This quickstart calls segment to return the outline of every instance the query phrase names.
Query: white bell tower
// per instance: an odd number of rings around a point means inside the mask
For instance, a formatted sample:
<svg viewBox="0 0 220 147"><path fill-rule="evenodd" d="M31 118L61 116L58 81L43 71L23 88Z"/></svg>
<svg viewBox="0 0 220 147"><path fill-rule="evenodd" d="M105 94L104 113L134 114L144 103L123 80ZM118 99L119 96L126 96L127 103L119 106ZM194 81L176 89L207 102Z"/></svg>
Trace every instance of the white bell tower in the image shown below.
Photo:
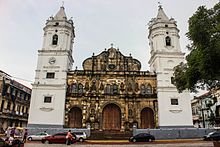
<svg viewBox="0 0 220 147"><path fill-rule="evenodd" d="M148 35L150 46L150 51L151 57L149 61L151 71L156 72L157 76L157 88L158 104L158 108L159 128L176 128L189 127L193 127L190 96L189 91L185 91L179 94L176 88L171 82L171 78L173 75L173 68L180 63L184 61L184 53L181 52L179 40L179 31L176 24L176 21L172 18L169 19L164 12L161 5L159 8L157 17L152 19L149 23L149 37Z"/></svg>
<svg viewBox="0 0 220 147"><path fill-rule="evenodd" d="M60 9L54 17L50 17L48 21L47 19L46 25L44 28L44 32L43 45L42 49L38 50L38 60L35 78L35 82L32 84L33 88L32 90L30 110L28 122L28 127L55 127L62 128L64 124L64 120L66 91L67 72L72 68L73 60L72 53L72 49L73 41L75 36L74 31L73 21L67 19L64 9L64 7L60 7Z"/></svg>

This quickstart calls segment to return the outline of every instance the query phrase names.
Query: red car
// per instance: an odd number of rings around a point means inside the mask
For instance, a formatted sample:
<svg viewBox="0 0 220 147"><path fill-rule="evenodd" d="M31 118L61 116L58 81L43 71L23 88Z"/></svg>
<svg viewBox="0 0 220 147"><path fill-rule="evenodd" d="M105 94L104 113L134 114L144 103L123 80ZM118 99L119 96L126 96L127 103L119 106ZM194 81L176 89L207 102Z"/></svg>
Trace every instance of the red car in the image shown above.
<svg viewBox="0 0 220 147"><path fill-rule="evenodd" d="M63 133L59 133L49 136L43 137L41 141L41 142L46 144L57 143L66 143L66 138L67 132ZM73 138L72 143L75 143L76 141L76 135L73 133L72 132Z"/></svg>

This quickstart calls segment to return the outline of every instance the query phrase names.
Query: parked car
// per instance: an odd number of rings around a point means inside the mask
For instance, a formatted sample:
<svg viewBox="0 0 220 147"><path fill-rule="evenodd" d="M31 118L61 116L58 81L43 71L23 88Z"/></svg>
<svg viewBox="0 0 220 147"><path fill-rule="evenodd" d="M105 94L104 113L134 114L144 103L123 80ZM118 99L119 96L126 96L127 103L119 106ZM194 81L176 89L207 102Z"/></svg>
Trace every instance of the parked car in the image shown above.
<svg viewBox="0 0 220 147"><path fill-rule="evenodd" d="M134 136L129 138L129 141L132 142L143 142L148 141L148 142L156 140L154 139L156 138L152 135L147 133L142 133L138 134Z"/></svg>
<svg viewBox="0 0 220 147"><path fill-rule="evenodd" d="M213 131L215 132L210 132L209 134L204 136L203 139L203 140L210 141L208 140L213 140L217 141L220 140L220 131Z"/></svg>
<svg viewBox="0 0 220 147"><path fill-rule="evenodd" d="M41 142L46 144L57 143L66 143L66 138L67 132L63 133L58 133L53 135L47 136L42 138ZM73 133L72 132L73 138L72 143L75 143L76 141L76 135Z"/></svg>
<svg viewBox="0 0 220 147"><path fill-rule="evenodd" d="M27 138L27 140L31 141L34 140L42 140L43 137L49 136L49 134L45 132L41 132L33 135L29 135Z"/></svg>
<svg viewBox="0 0 220 147"><path fill-rule="evenodd" d="M76 140L80 142L83 142L86 138L87 140L87 136L85 132L74 132L74 133L76 136Z"/></svg>

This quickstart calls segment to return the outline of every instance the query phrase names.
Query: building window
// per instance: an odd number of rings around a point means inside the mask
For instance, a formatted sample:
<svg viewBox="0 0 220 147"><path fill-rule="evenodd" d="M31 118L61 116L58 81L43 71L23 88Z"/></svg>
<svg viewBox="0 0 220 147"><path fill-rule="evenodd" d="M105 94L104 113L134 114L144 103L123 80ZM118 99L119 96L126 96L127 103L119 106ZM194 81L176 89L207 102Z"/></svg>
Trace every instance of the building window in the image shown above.
<svg viewBox="0 0 220 147"><path fill-rule="evenodd" d="M78 92L79 94L83 94L83 86L80 82L78 85Z"/></svg>
<svg viewBox="0 0 220 147"><path fill-rule="evenodd" d="M114 84L113 85L113 94L118 94L118 85Z"/></svg>
<svg viewBox="0 0 220 147"><path fill-rule="evenodd" d="M2 100L0 111L1 112L2 112L4 107L4 102L6 101Z"/></svg>
<svg viewBox="0 0 220 147"><path fill-rule="evenodd" d="M178 99L171 99L171 105L178 105Z"/></svg>
<svg viewBox="0 0 220 147"><path fill-rule="evenodd" d="M55 77L55 73L51 72L49 72L46 74L46 78L54 79L53 78Z"/></svg>
<svg viewBox="0 0 220 147"><path fill-rule="evenodd" d="M54 35L53 36L52 41L52 45L57 45L58 43L58 35L56 34Z"/></svg>
<svg viewBox="0 0 220 147"><path fill-rule="evenodd" d="M52 99L52 97L50 96L45 96L44 99L44 103L51 103Z"/></svg>
<svg viewBox="0 0 220 147"><path fill-rule="evenodd" d="M148 94L152 94L152 88L150 84L148 84L146 88L146 93Z"/></svg>
<svg viewBox="0 0 220 147"><path fill-rule="evenodd" d="M166 46L171 46L171 39L168 35L165 39L166 43Z"/></svg>
<svg viewBox="0 0 220 147"><path fill-rule="evenodd" d="M142 84L140 90L141 88L141 95L145 95L145 86L146 85Z"/></svg>
<svg viewBox="0 0 220 147"><path fill-rule="evenodd" d="M76 94L78 91L77 85L78 84L74 83L72 85L72 93Z"/></svg>
<svg viewBox="0 0 220 147"><path fill-rule="evenodd" d="M25 113L28 113L28 107L26 107Z"/></svg>
<svg viewBox="0 0 220 147"><path fill-rule="evenodd" d="M105 88L105 94L110 94L111 92L111 85L109 84L107 84Z"/></svg>
<svg viewBox="0 0 220 147"><path fill-rule="evenodd" d="M17 106L17 111L20 112L20 105Z"/></svg>
<svg viewBox="0 0 220 147"><path fill-rule="evenodd" d="M7 110L10 110L11 106L11 103L9 101L7 105Z"/></svg>

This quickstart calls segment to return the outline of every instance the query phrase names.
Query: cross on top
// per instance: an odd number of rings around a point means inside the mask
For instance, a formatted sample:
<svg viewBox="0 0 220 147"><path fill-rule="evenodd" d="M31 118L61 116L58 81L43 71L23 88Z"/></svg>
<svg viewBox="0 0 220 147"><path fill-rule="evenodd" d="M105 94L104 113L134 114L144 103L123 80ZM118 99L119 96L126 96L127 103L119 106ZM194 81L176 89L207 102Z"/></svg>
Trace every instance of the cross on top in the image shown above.
<svg viewBox="0 0 220 147"><path fill-rule="evenodd" d="M112 43L111 43L111 47L112 49L114 44Z"/></svg>
<svg viewBox="0 0 220 147"><path fill-rule="evenodd" d="M160 2L158 2L158 7L161 8L162 7L162 3Z"/></svg>

